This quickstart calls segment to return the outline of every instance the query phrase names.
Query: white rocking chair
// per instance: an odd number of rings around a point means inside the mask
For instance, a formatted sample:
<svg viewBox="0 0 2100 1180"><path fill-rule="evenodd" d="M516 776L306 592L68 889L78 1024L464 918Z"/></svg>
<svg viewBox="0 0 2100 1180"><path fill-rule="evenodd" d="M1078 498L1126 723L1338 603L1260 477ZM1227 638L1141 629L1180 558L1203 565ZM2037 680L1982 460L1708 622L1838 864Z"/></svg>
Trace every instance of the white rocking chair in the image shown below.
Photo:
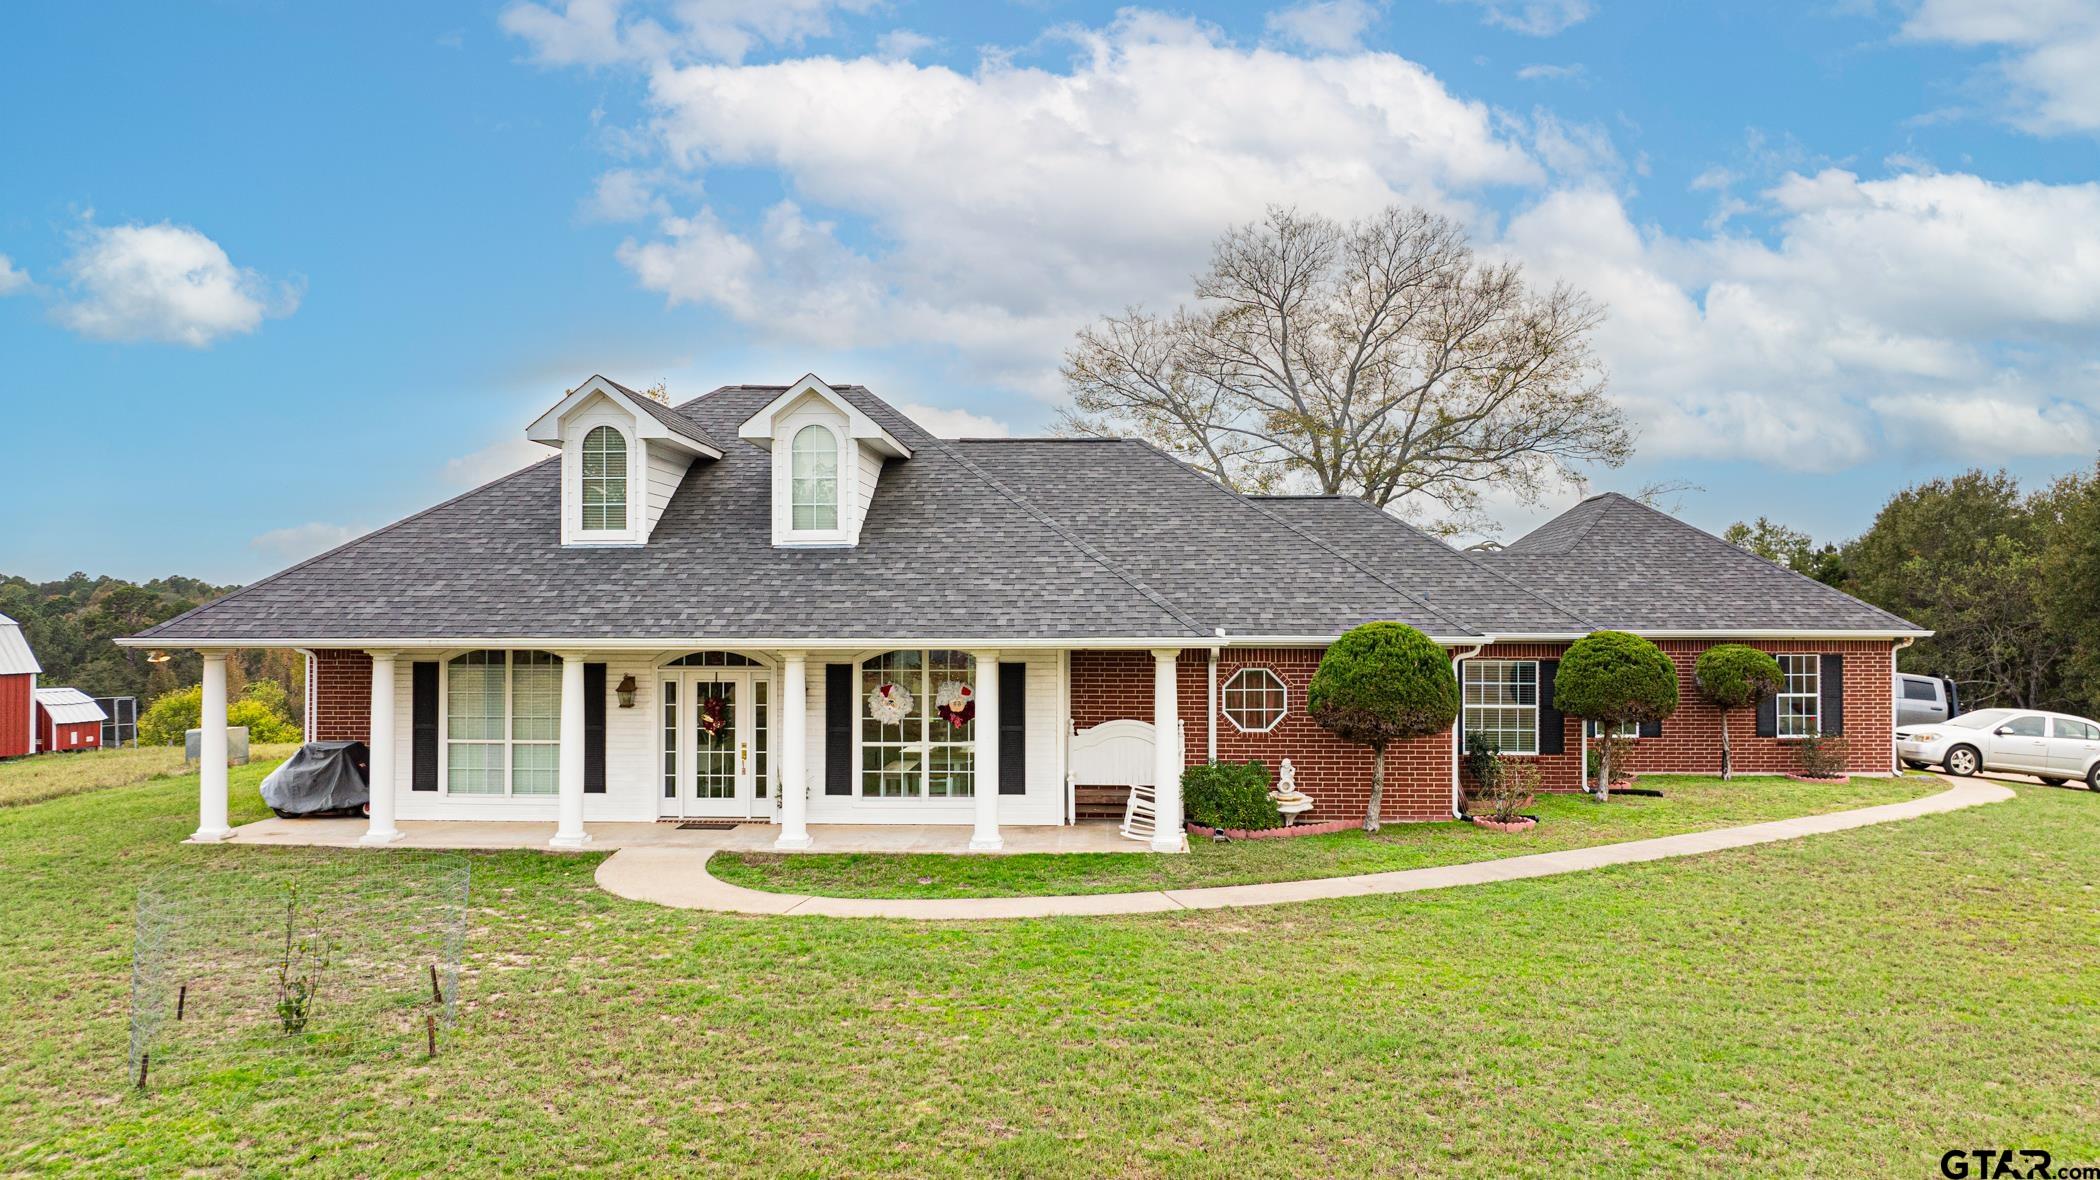
<svg viewBox="0 0 2100 1180"><path fill-rule="evenodd" d="M1125 815L1119 830L1122 836L1132 840L1150 842L1157 832L1156 791L1154 786L1132 783L1126 806Z"/></svg>

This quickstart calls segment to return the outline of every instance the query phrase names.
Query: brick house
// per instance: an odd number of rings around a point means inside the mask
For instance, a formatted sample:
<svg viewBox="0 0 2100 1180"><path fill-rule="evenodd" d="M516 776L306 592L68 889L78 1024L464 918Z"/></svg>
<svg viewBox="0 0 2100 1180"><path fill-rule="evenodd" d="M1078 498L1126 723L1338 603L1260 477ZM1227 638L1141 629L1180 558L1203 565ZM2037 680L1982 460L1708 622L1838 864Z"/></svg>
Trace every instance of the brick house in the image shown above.
<svg viewBox="0 0 2100 1180"><path fill-rule="evenodd" d="M1505 751L1540 760L1549 787L1577 786L1585 735L1551 707L1554 669L1570 642L1604 626L1649 635L1678 663L1687 691L1679 714L1635 738L1637 766L1651 771L1715 769L1717 718L1689 687L1691 661L1714 642L1748 642L1782 655L1788 690L1763 713L1734 718L1737 765L1752 771L1794 768L1793 740L1818 731L1845 734L1855 772L1889 771L1894 652L1924 631L1616 494L1593 497L1497 553L1460 552L1355 499L1241 496L1141 442L1093 439L937 440L861 386L831 386L812 376L788 386L729 386L674 408L595 376L526 427L550 457L122 642L204 652L206 736L224 711L224 654L237 647L296 647L309 653L310 738L366 740L372 753L371 843L396 840L400 820L511 819L556 823L555 847L585 845L591 823L716 817L777 824L781 848L808 847L810 824L969 824L974 848L999 848L1001 826L1073 823L1084 788L1158 782L1162 812L1178 818L1180 769L1206 760L1291 759L1319 818L1358 818L1368 804L1369 752L1337 741L1306 716L1305 689L1327 643L1357 623L1396 619L1450 650L1466 702L1458 726L1390 751L1386 818L1425 820L1452 816L1464 733L1484 731ZM1087 783L1089 735L1109 722L1142 735L1146 751L1122 781ZM227 833L224 776L207 750L199 839ZM1156 846L1179 846L1179 823L1167 822Z"/></svg>

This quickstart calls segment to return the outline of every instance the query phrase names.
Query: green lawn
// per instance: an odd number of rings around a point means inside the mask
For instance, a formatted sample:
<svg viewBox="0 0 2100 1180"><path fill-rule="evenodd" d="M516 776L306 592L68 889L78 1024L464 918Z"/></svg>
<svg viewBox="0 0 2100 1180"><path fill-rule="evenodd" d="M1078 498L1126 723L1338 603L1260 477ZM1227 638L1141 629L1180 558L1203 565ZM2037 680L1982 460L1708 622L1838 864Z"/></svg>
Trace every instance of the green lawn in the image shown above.
<svg viewBox="0 0 2100 1180"><path fill-rule="evenodd" d="M0 762L0 808L177 775L183 771L183 750L179 747L126 747L89 751L53 753ZM277 762L297 749L297 745L257 745L251 748L251 757L260 762Z"/></svg>
<svg viewBox="0 0 2100 1180"><path fill-rule="evenodd" d="M621 901L593 887L594 856L479 854L461 1024L434 1062L393 1063L282 1055L136 1094L124 1075L133 889L145 873L172 868L235 875L294 856L418 857L418 853L188 847L195 783L180 778L0 811L0 1173L393 1175L580 1170L615 1174L1233 1176L1377 1174L1935 1174L1940 1153L1957 1146L2047 1147L2062 1162L2100 1162L2100 839L2100 794L2024 787L2015 803L1715 855L1454 890L1241 911L949 925L711 915ZM235 772L236 818L257 818L252 766Z"/></svg>
<svg viewBox="0 0 2100 1180"><path fill-rule="evenodd" d="M1188 856L1161 856L1145 852L967 857L948 855L718 853L707 866L720 879L759 890L832 896L934 898L1097 893L1239 884L1401 870L1618 842L1906 800L1945 789L1938 778L1864 779L1841 785L1798 782L1779 776L1743 777L1728 783L1707 776L1643 775L1639 785L1664 791L1662 799L1622 794L1601 805L1583 795L1541 795L1530 809L1542 822L1528 833L1500 834L1458 822L1386 825L1376 836L1357 831L1287 839L1217 843L1192 838Z"/></svg>

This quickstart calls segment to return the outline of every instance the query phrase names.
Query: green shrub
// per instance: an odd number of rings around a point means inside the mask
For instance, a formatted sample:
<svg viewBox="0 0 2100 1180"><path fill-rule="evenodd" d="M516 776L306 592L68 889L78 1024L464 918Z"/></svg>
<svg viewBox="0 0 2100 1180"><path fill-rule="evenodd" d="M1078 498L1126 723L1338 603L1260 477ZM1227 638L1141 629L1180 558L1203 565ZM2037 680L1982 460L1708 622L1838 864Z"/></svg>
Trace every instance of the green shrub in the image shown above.
<svg viewBox="0 0 2100 1180"><path fill-rule="evenodd" d="M1607 734L1614 725L1632 722L1657 722L1673 714L1680 702L1675 664L1656 645L1644 638L1623 631L1599 630L1573 643L1562 657L1555 683L1554 704L1562 713L1601 723ZM1596 797L1600 802L1608 797L1616 750L1609 741L1602 748Z"/></svg>
<svg viewBox="0 0 2100 1180"><path fill-rule="evenodd" d="M228 726L247 726L251 744L301 742L301 728L286 714L286 695L281 685L267 679L253 682L241 698L228 703ZM139 740L142 745L181 745L188 730L201 727L202 686L193 686L163 694L139 717Z"/></svg>
<svg viewBox="0 0 2100 1180"><path fill-rule="evenodd" d="M140 744L154 746L181 745L187 730L200 727L202 686L192 686L166 693L155 699L139 718L138 725Z"/></svg>
<svg viewBox="0 0 2100 1180"><path fill-rule="evenodd" d="M1728 724L1730 711L1755 707L1778 691L1783 681L1783 673L1776 659L1768 653L1739 644L1718 644L1702 653L1695 663L1694 680L1702 693L1720 712L1721 779L1732 780L1732 754Z"/></svg>
<svg viewBox="0 0 2100 1180"><path fill-rule="evenodd" d="M1459 690L1448 652L1420 631L1395 621L1365 623L1348 631L1327 648L1308 687L1308 713L1314 721L1347 742L1370 746L1374 755L1370 798L1363 828L1374 833L1380 828L1387 744L1448 730L1459 711Z"/></svg>
<svg viewBox="0 0 2100 1180"><path fill-rule="evenodd" d="M1491 798L1499 785L1504 766L1499 750L1486 735L1476 731L1466 733L1464 764L1470 778L1461 800L1469 806L1477 800Z"/></svg>
<svg viewBox="0 0 2100 1180"><path fill-rule="evenodd" d="M1213 828L1259 830L1282 826L1284 819L1268 795L1272 779L1266 767L1260 760L1243 763L1213 763L1187 768L1182 779L1184 810L1189 821Z"/></svg>
<svg viewBox="0 0 2100 1180"><path fill-rule="evenodd" d="M1803 738L1794 743L1802 774L1812 778L1838 778L1844 776L1849 759L1849 746L1845 738L1837 734L1825 732Z"/></svg>

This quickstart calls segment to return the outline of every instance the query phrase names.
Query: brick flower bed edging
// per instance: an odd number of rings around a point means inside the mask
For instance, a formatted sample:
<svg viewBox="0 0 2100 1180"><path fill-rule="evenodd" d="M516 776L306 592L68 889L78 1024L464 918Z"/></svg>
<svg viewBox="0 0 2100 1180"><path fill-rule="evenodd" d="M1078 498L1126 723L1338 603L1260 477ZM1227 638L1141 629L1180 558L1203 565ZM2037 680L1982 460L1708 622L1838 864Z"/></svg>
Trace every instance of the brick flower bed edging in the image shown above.
<svg viewBox="0 0 2100 1180"><path fill-rule="evenodd" d="M1848 784L1851 780L1851 775L1847 774L1831 777L1816 777L1793 773L1787 773L1782 776L1791 781L1822 784L1837 785Z"/></svg>
<svg viewBox="0 0 2100 1180"><path fill-rule="evenodd" d="M1346 820L1335 820L1310 824L1300 824L1270 829L1249 830L1245 829L1225 829L1224 834L1231 840L1255 840L1329 834L1361 827L1360 821ZM1218 829L1188 821L1186 828L1191 835L1206 836L1216 835Z"/></svg>

